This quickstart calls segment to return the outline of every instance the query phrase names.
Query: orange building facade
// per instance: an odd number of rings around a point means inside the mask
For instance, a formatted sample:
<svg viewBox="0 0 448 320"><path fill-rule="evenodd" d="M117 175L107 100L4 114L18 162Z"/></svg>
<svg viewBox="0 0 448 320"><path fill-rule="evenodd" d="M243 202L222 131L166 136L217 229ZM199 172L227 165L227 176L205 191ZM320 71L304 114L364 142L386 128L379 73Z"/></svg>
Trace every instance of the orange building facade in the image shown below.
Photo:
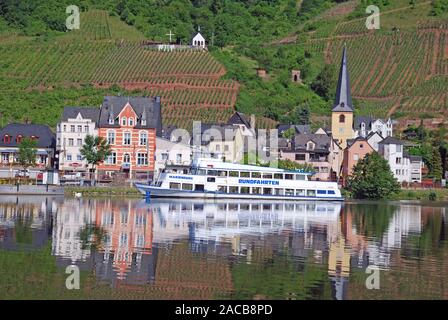
<svg viewBox="0 0 448 320"><path fill-rule="evenodd" d="M358 163L358 161L364 158L366 154L373 152L374 150L370 145L366 139L361 137L351 140L347 140L347 146L344 151L344 155L343 159L342 170L343 182L346 183L348 176L352 174L354 166Z"/></svg>
<svg viewBox="0 0 448 320"><path fill-rule="evenodd" d="M160 98L106 97L101 109L99 123L98 135L106 140L111 147L111 155L102 163L97 166L98 173L100 177L113 177L119 175L128 178L143 180L148 180L152 178L154 170L156 142L156 136L161 127L160 102Z"/></svg>

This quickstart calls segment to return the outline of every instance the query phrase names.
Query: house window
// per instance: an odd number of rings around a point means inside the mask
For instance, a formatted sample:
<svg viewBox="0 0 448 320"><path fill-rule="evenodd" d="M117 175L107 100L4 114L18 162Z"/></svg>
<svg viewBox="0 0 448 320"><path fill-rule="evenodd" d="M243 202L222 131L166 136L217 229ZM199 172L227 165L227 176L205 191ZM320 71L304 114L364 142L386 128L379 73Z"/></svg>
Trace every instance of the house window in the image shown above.
<svg viewBox="0 0 448 320"><path fill-rule="evenodd" d="M21 143L23 138L22 135L18 135L16 138L16 142L19 143Z"/></svg>
<svg viewBox="0 0 448 320"><path fill-rule="evenodd" d="M401 157L397 157L396 160L396 164L401 164Z"/></svg>
<svg viewBox="0 0 448 320"><path fill-rule="evenodd" d="M77 154L77 159L78 161L82 161L82 155L81 154Z"/></svg>
<svg viewBox="0 0 448 320"><path fill-rule="evenodd" d="M181 163L182 161L182 154L177 154L176 157L176 161L177 163Z"/></svg>
<svg viewBox="0 0 448 320"><path fill-rule="evenodd" d="M310 142L308 142L307 145L307 150L314 150L314 143Z"/></svg>
<svg viewBox="0 0 448 320"><path fill-rule="evenodd" d="M224 148L225 152L228 152L229 150L229 145L225 145Z"/></svg>
<svg viewBox="0 0 448 320"><path fill-rule="evenodd" d="M70 128L70 130L73 134L75 131L75 125L71 125Z"/></svg>
<svg viewBox="0 0 448 320"><path fill-rule="evenodd" d="M120 236L119 241L119 245L122 246L127 246L128 240L128 235L124 233L121 233Z"/></svg>
<svg viewBox="0 0 448 320"><path fill-rule="evenodd" d="M108 164L116 164L116 152L113 152L107 157L106 162Z"/></svg>
<svg viewBox="0 0 448 320"><path fill-rule="evenodd" d="M123 159L123 163L130 163L130 155L128 154L124 154Z"/></svg>
<svg viewBox="0 0 448 320"><path fill-rule="evenodd" d="M216 151L220 151L220 145L216 145Z"/></svg>
<svg viewBox="0 0 448 320"><path fill-rule="evenodd" d="M82 146L83 142L82 139L77 139L77 146Z"/></svg>
<svg viewBox="0 0 448 320"><path fill-rule="evenodd" d="M127 121L126 117L122 117L122 125L125 126L126 126Z"/></svg>
<svg viewBox="0 0 448 320"><path fill-rule="evenodd" d="M168 154L166 153L162 153L162 160L168 160Z"/></svg>
<svg viewBox="0 0 448 320"><path fill-rule="evenodd" d="M115 132L113 131L108 131L108 132L107 138L108 144L112 145L115 144Z"/></svg>
<svg viewBox="0 0 448 320"><path fill-rule="evenodd" d="M295 154L295 160L298 161L305 161L305 154Z"/></svg>
<svg viewBox="0 0 448 320"><path fill-rule="evenodd" d="M345 115L341 114L339 117L339 123L345 123Z"/></svg>
<svg viewBox="0 0 448 320"><path fill-rule="evenodd" d="M148 165L148 157L146 153L138 153L137 156L137 165Z"/></svg>
<svg viewBox="0 0 448 320"><path fill-rule="evenodd" d="M140 145L145 146L146 146L147 142L147 133L145 132L140 132L140 136L139 139Z"/></svg>
<svg viewBox="0 0 448 320"><path fill-rule="evenodd" d="M355 154L354 153L353 158L354 161L358 161L359 159L359 154Z"/></svg>
<svg viewBox="0 0 448 320"><path fill-rule="evenodd" d="M77 128L79 133L83 132L82 131L82 125L78 125L78 127Z"/></svg>
<svg viewBox="0 0 448 320"><path fill-rule="evenodd" d="M74 139L73 138L69 138L68 140L69 142L69 146L73 146L74 144Z"/></svg>
<svg viewBox="0 0 448 320"><path fill-rule="evenodd" d="M63 132L66 132L67 130L67 126L65 125L63 125Z"/></svg>
<svg viewBox="0 0 448 320"><path fill-rule="evenodd" d="M68 161L72 161L72 155L71 154L67 154L66 156L66 160Z"/></svg>
<svg viewBox="0 0 448 320"><path fill-rule="evenodd" d="M133 118L129 118L128 122L129 120L129 126L133 126L134 124L134 119Z"/></svg>
<svg viewBox="0 0 448 320"><path fill-rule="evenodd" d="M125 132L123 136L123 145L130 145L131 143L131 133L129 132Z"/></svg>
<svg viewBox="0 0 448 320"><path fill-rule="evenodd" d="M4 143L10 143L11 139L11 137L9 135L5 135L3 139Z"/></svg>
<svg viewBox="0 0 448 320"><path fill-rule="evenodd" d="M85 125L84 129L86 130L84 130L87 134L89 131L89 126L87 125Z"/></svg>

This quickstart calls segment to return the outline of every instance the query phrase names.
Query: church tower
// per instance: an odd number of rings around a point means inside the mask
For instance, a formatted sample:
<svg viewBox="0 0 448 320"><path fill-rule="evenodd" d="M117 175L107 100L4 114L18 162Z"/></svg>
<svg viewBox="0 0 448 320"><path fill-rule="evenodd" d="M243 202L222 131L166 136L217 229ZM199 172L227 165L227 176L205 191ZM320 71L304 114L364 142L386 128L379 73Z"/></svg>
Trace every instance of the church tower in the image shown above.
<svg viewBox="0 0 448 320"><path fill-rule="evenodd" d="M341 64L337 86L335 103L332 110L332 115L331 130L334 139L339 142L340 146L345 149L347 145L347 139L351 139L354 138L353 123L353 103L352 101L349 74L347 66L347 53L346 47L344 47Z"/></svg>

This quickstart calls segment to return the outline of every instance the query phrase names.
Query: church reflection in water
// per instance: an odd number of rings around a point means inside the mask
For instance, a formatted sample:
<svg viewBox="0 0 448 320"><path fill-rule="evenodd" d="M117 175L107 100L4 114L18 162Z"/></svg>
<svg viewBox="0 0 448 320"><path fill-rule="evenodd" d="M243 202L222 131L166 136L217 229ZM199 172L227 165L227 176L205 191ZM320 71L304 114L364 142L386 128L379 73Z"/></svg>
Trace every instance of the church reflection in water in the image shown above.
<svg viewBox="0 0 448 320"><path fill-rule="evenodd" d="M89 199L59 199L45 198L41 201L26 201L12 198L0 203L0 248L15 250L21 238L18 221L24 221L30 233L28 247L40 248L51 239L51 250L61 268L71 264L78 265L82 270L93 271L97 281L107 283L114 287L133 288L150 284L170 292L172 296L182 297L182 288L197 289L198 295L191 298L211 298L215 292L232 292L232 264L237 263L253 264L265 260L286 249L291 256L298 260L311 258L313 263L326 266L332 286L332 297L338 299L346 299L349 276L354 269L364 270L371 264L383 270L390 269L391 251L400 248L403 240L410 234L419 234L422 230L422 207L415 205L401 205L389 210L385 226L376 234L369 234L369 216L355 211L351 204L314 202L278 203L245 202L153 201L148 204L141 200Z"/></svg>

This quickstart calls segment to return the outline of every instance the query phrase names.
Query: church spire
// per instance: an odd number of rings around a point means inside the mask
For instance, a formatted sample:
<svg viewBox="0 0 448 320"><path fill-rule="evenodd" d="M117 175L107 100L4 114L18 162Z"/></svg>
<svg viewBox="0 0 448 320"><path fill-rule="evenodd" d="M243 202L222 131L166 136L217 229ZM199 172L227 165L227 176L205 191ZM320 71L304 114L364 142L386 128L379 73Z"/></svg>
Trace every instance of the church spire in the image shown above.
<svg viewBox="0 0 448 320"><path fill-rule="evenodd" d="M347 64L347 52L346 45L344 45L343 53L342 58L338 81L336 92L336 96L335 103L333 107L332 111L349 111L353 112L353 106L351 94L350 82L348 69Z"/></svg>

